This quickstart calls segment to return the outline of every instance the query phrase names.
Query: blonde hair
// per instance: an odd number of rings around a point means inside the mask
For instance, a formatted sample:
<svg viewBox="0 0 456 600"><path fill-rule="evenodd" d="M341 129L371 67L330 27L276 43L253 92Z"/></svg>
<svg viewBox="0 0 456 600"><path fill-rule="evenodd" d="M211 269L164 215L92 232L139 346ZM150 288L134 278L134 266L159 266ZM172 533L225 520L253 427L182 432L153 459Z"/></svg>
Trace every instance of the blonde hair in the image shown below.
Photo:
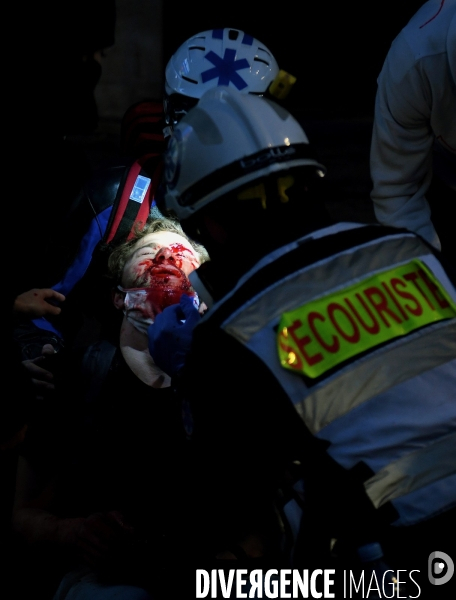
<svg viewBox="0 0 456 600"><path fill-rule="evenodd" d="M124 267L132 252L132 250L138 241L148 234L162 231L175 233L181 236L189 242L197 254L201 264L211 259L205 247L188 237L177 220L169 218L155 218L149 220L146 224L143 229L137 229L132 238L114 248L110 254L108 260L108 268L110 277L117 283L121 283Z"/></svg>

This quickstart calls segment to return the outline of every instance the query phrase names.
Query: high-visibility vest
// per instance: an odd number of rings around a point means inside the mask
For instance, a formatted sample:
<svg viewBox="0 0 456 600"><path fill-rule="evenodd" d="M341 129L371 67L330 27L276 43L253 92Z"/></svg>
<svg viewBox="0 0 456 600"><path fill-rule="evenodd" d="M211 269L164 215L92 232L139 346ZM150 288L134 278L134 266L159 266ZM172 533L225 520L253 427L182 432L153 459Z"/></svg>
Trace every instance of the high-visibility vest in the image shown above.
<svg viewBox="0 0 456 600"><path fill-rule="evenodd" d="M456 288L435 252L419 237L406 231L381 226L343 223L316 232L267 256L242 278L229 294L214 304L202 321L218 326L259 357L280 384L309 430L317 437L329 443L327 453L347 470L362 462L370 468L363 487L376 509L391 502L399 516L393 525L407 525L421 521L454 505L456 501ZM201 298L206 301L201 285L197 288Z"/></svg>

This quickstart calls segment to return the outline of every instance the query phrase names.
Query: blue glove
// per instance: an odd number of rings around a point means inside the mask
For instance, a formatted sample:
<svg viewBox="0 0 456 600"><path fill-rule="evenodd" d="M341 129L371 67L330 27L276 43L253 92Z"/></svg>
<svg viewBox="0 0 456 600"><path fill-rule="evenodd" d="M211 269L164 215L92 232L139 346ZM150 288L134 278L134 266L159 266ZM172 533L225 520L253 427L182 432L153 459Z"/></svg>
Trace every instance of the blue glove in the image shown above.
<svg viewBox="0 0 456 600"><path fill-rule="evenodd" d="M164 372L173 378L181 370L185 363L186 356L190 349L193 335L193 330L200 320L201 316L195 307L192 298L186 295L182 295L179 304L172 305L165 308L163 312L157 315L154 323L148 327L148 343L149 351L156 365L160 367Z"/></svg>

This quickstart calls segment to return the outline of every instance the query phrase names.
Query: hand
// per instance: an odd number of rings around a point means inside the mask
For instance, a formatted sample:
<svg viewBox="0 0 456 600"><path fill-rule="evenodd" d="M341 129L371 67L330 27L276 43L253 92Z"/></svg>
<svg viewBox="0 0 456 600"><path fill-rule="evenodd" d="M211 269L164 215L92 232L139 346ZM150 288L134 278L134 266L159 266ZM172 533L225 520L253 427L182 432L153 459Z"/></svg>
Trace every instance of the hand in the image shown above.
<svg viewBox="0 0 456 600"><path fill-rule="evenodd" d="M126 553L128 548L134 540L134 530L126 521L122 513L115 511L104 513L96 513L84 518L72 519L68 521L72 527L67 538L73 546L80 558L87 564L95 568L105 566L119 558L122 553Z"/></svg>
<svg viewBox="0 0 456 600"><path fill-rule="evenodd" d="M15 298L13 308L14 313L18 313L36 318L55 315L59 315L62 309L55 304L65 301L64 295L50 288L43 288L41 289L35 288L20 294Z"/></svg>
<svg viewBox="0 0 456 600"><path fill-rule="evenodd" d="M22 361L23 364L31 379L36 391L36 395L35 399L40 401L43 400L45 395L54 391L55 387L53 382L54 376L52 372L47 369L47 357L55 355L55 348L50 344L44 344L42 348L42 354L36 358Z"/></svg>
<svg viewBox="0 0 456 600"><path fill-rule="evenodd" d="M155 321L148 329L148 337L149 351L155 363L169 376L174 377L184 365L186 357L190 349L193 335L193 330L200 320L201 316L192 299L186 295L182 295L179 304L166 307L163 312L157 315Z"/></svg>

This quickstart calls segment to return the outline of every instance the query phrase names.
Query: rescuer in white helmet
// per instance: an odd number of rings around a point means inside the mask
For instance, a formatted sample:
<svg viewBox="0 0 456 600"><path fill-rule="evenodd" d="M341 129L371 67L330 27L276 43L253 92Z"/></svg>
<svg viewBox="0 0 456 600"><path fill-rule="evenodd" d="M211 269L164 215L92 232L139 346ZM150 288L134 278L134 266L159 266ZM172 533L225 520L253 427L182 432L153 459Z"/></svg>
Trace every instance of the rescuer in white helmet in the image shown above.
<svg viewBox="0 0 456 600"><path fill-rule="evenodd" d="M189 109L194 106L207 90L220 86L227 86L244 93L263 95L269 94L279 99L286 98L296 78L280 69L273 54L262 42L240 29L225 28L204 31L191 36L178 48L168 61L165 71L164 106L167 125L172 128Z"/></svg>
<svg viewBox="0 0 456 600"><path fill-rule="evenodd" d="M402 580L412 597L429 588L436 597L438 571L428 578L428 558L436 549L450 557L453 546L452 522L456 500L455 448L456 402L456 274L432 245L410 231L373 224L325 221L323 195L318 192L325 170L313 155L304 131L292 115L274 102L226 86L208 91L176 126L165 156L165 193L159 201L162 210L178 217L185 232L204 244L212 258L190 275L193 286L210 310L195 325L192 301L184 295L180 304L165 309L148 329L150 354L164 371L174 376L174 385L184 404L184 425L198 457L195 486L201 493L201 512L192 516L202 543L216 535L221 548L239 545L254 556L243 535L252 528L261 531L260 510L281 491L283 514L294 498L303 508L292 565L299 569L342 565L329 553L332 539L350 564L351 556L384 555L392 569L405 569ZM304 480L304 495L283 480L292 464ZM193 326L193 338L185 356L180 342ZM451 579L451 568L440 571L443 583Z"/></svg>

